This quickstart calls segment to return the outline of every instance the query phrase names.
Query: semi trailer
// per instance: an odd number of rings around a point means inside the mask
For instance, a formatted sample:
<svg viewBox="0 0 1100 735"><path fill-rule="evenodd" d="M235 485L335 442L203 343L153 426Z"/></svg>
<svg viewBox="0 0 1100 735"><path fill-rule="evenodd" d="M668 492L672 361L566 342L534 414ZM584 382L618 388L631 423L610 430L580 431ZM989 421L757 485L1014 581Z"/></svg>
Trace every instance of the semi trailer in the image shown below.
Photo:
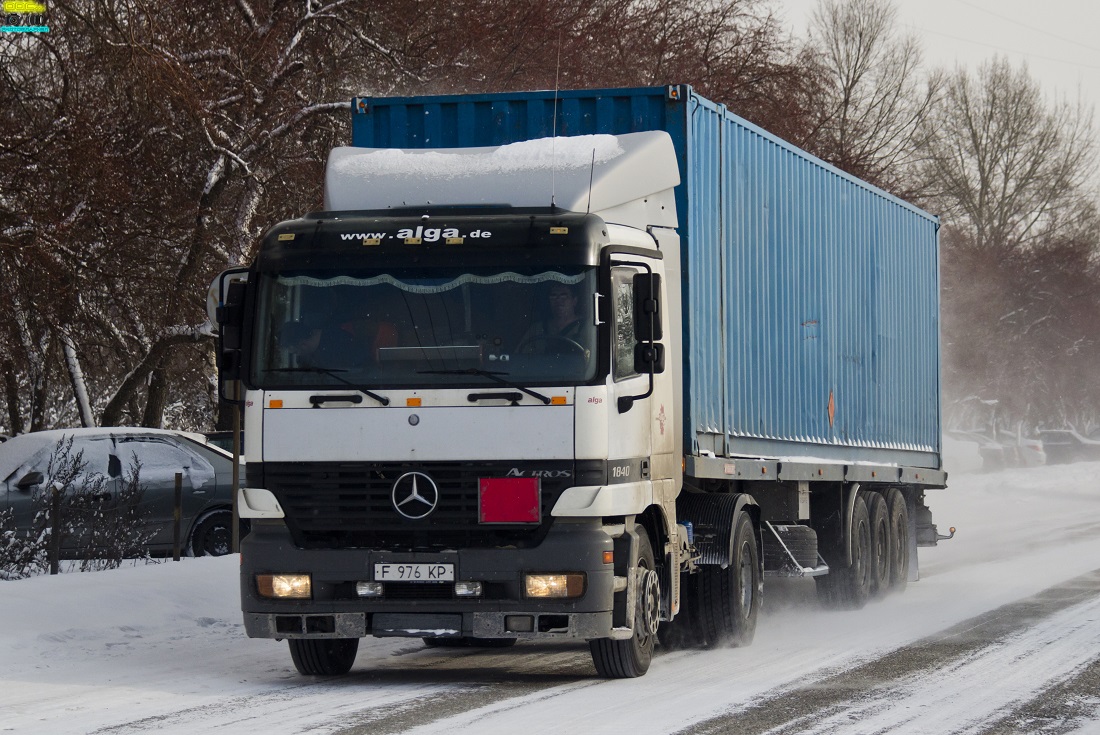
<svg viewBox="0 0 1100 735"><path fill-rule="evenodd" d="M246 476L237 504L252 528L240 545L242 610L248 636L288 640L294 664L302 674L336 675L350 670L362 637L416 637L431 645L507 646L518 640L586 641L601 677L644 675L658 641L705 647L750 644L768 576L811 577L825 605L856 608L918 578L917 548L938 542L924 492L947 486L940 455L938 219L770 135L684 85L652 88L358 99L352 101L352 145L331 150L325 173L324 209L271 227L249 265L227 270L212 283L208 304L219 329L218 363L222 384L238 386L248 434Z"/></svg>

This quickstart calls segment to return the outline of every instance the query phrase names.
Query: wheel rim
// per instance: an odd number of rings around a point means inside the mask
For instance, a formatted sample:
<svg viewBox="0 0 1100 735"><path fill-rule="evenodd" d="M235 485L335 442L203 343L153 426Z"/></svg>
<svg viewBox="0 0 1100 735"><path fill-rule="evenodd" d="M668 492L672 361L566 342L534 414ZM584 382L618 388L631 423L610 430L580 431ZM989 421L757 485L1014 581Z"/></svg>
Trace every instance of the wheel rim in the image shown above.
<svg viewBox="0 0 1100 735"><path fill-rule="evenodd" d="M852 560L857 567L857 576L862 584L867 584L870 571L870 566L866 557L871 547L869 526L865 523L861 523L858 530L858 536L857 551L856 558Z"/></svg>
<svg viewBox="0 0 1100 735"><path fill-rule="evenodd" d="M751 609L755 592L752 582L753 572L751 554L751 549L746 541L741 547L738 581L739 591L742 613L746 616Z"/></svg>
<svg viewBox="0 0 1100 735"><path fill-rule="evenodd" d="M231 536L229 528L221 524L217 524L210 528L204 535L202 547L206 554L215 556L226 555L230 552Z"/></svg>
<svg viewBox="0 0 1100 735"><path fill-rule="evenodd" d="M637 601L635 613L637 634L640 642L644 643L648 637L656 633L659 625L660 605L660 595L658 577L655 571L639 566L639 575L637 595Z"/></svg>
<svg viewBox="0 0 1100 735"><path fill-rule="evenodd" d="M888 522L883 522L879 524L879 531L877 541L875 545L876 561L876 575L880 580L889 574L888 557L888 552L890 549L890 530Z"/></svg>

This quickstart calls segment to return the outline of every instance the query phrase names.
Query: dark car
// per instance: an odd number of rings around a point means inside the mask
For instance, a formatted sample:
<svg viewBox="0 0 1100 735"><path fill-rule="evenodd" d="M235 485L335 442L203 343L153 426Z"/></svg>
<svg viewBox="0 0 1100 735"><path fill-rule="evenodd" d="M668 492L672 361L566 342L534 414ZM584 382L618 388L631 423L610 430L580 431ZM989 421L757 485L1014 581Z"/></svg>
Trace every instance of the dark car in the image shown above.
<svg viewBox="0 0 1100 735"><path fill-rule="evenodd" d="M50 483L49 468L51 457L71 439L70 457L82 453L83 469L70 484L70 488L94 486L97 500L102 499L104 509L111 509L110 501L124 496L135 458L140 465L137 485L141 488L140 515L146 550L153 554L169 553L173 550L175 474L182 474L181 544L184 552L196 555L225 555L231 551L232 505L232 456L208 444L202 435L152 429L114 427L102 428L53 430L14 436L0 445L0 511L11 509L17 529L31 529L41 508L44 485ZM80 551L82 540L77 535L63 536L63 550L68 556Z"/></svg>
<svg viewBox="0 0 1100 735"><path fill-rule="evenodd" d="M1058 430L1043 430L1039 432L1046 454L1048 464L1061 464L1082 461L1095 461L1100 460L1100 440L1088 438L1071 429L1062 429Z"/></svg>
<svg viewBox="0 0 1100 735"><path fill-rule="evenodd" d="M232 455L234 444L234 432L230 431L212 431L204 433L205 440L209 444L219 448ZM241 453L243 454L244 450L243 437L242 433L241 442Z"/></svg>

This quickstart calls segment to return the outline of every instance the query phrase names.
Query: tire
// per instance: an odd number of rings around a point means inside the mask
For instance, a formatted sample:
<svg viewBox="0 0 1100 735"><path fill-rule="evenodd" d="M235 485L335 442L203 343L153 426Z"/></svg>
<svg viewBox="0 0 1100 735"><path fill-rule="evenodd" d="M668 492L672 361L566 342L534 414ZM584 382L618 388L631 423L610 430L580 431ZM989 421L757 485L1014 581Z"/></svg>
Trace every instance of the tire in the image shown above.
<svg viewBox="0 0 1100 735"><path fill-rule="evenodd" d="M212 511L201 517L194 527L189 540L188 547L191 554L196 557L205 556L221 556L229 554L232 549L232 511L224 509Z"/></svg>
<svg viewBox="0 0 1100 735"><path fill-rule="evenodd" d="M909 519L906 499L902 492L895 488L890 488L886 494L893 549L890 571L890 589L897 591L902 591L906 588L909 574L910 554Z"/></svg>
<svg viewBox="0 0 1100 735"><path fill-rule="evenodd" d="M850 566L843 567L838 563L834 565L829 574L815 578L819 600L828 607L847 609L859 609L865 605L870 595L870 564L871 546L869 512L862 493L856 499L854 507L851 530L852 562Z"/></svg>
<svg viewBox="0 0 1100 735"><path fill-rule="evenodd" d="M730 564L725 569L714 566L705 567L698 573L693 598L696 608L693 618L696 628L696 636L707 649L722 646L748 646L754 638L763 591L758 546L752 522L748 514L742 510L735 522L732 534L732 551Z"/></svg>
<svg viewBox="0 0 1100 735"><path fill-rule="evenodd" d="M881 494L877 492L870 492L867 497L870 526L870 597L877 598L884 596L889 588L893 562L894 542L891 531L888 506Z"/></svg>
<svg viewBox="0 0 1100 735"><path fill-rule="evenodd" d="M656 569L653 550L648 535L642 526L638 525L634 527L638 538L638 563L636 579L636 601L634 613L633 634L631 638L622 640L607 638L596 639L589 642L591 655L598 674L605 678L635 678L645 674L650 665L657 636L660 602L660 582Z"/></svg>
<svg viewBox="0 0 1100 735"><path fill-rule="evenodd" d="M459 648L463 647L484 648L507 648L516 644L517 638L477 638L465 637L427 637L421 638L426 646L432 648Z"/></svg>
<svg viewBox="0 0 1100 735"><path fill-rule="evenodd" d="M291 655L296 669L301 675L332 676L347 674L354 662L359 644L359 638L297 639L288 639Z"/></svg>

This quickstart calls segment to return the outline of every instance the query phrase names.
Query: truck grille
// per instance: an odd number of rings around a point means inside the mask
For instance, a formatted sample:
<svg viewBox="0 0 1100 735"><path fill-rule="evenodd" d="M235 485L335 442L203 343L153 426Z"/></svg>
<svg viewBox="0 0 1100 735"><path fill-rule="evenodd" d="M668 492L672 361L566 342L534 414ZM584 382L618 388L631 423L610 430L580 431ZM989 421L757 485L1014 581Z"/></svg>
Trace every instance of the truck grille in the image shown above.
<svg viewBox="0 0 1100 735"><path fill-rule="evenodd" d="M550 511L563 490L573 484L573 462L531 462L435 463L262 463L262 484L276 496L285 513L287 525L296 543L303 548L363 548L405 550L453 548L487 548L508 545L527 547L537 545L549 529ZM517 468L522 473L539 472L540 480L541 525L484 525L478 523L478 479L504 477ZM395 481L407 472L420 472L430 476L438 488L439 501L434 510L422 519L408 519L396 511L391 495ZM261 468L248 465L249 475Z"/></svg>

